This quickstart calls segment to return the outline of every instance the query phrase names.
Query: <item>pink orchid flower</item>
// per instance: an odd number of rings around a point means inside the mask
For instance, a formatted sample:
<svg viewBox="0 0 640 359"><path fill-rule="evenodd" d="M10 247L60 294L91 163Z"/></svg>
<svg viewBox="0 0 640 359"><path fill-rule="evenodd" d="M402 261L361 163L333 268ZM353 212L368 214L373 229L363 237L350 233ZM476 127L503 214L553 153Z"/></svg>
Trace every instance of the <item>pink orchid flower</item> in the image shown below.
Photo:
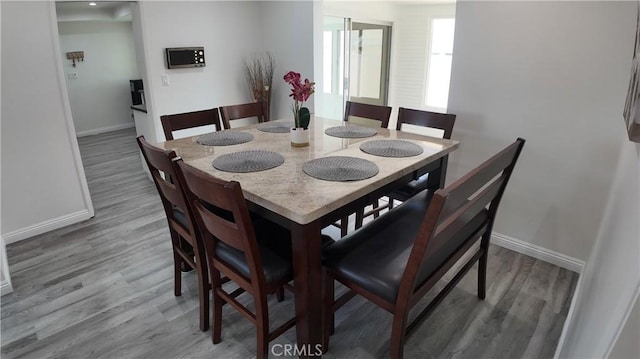
<svg viewBox="0 0 640 359"><path fill-rule="evenodd" d="M291 92L289 96L293 98L294 102L292 109L294 114L294 118L296 123L296 127L299 127L300 110L304 101L307 101L314 92L314 88L315 82L311 82L309 79L305 79L302 83L300 73L290 71L283 76L284 81L292 86Z"/></svg>

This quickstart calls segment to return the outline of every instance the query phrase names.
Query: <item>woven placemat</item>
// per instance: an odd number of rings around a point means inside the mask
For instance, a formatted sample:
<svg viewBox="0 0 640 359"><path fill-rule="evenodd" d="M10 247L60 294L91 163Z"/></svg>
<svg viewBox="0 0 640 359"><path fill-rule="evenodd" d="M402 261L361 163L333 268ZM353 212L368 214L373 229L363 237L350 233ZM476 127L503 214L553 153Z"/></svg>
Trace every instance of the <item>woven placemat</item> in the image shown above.
<svg viewBox="0 0 640 359"><path fill-rule="evenodd" d="M360 145L360 148L363 152L377 156L386 157L409 157L416 156L423 153L423 148L411 142L402 140L374 140L365 142Z"/></svg>
<svg viewBox="0 0 640 359"><path fill-rule="evenodd" d="M361 158L344 156L331 156L316 159L306 162L303 166L303 171L308 175L315 178L330 181L337 181L339 182L363 180L374 176L378 174L379 170L378 166L372 162Z"/></svg>
<svg viewBox="0 0 640 359"><path fill-rule="evenodd" d="M234 145L248 142L254 139L253 135L249 133L229 130L225 130L202 135L196 138L197 143L208 146L223 146Z"/></svg>
<svg viewBox="0 0 640 359"><path fill-rule="evenodd" d="M244 173L261 171L277 167L283 164L285 160L283 156L275 152L259 150L250 150L248 151L243 151L222 155L212 161L212 166L217 169L225 172Z"/></svg>
<svg viewBox="0 0 640 359"><path fill-rule="evenodd" d="M294 126L293 122L266 122L258 125L257 130L265 132L276 133L289 133Z"/></svg>
<svg viewBox="0 0 640 359"><path fill-rule="evenodd" d="M359 126L335 126L337 127L332 127L325 130L325 134L335 137L346 138L362 138L374 136L377 134L377 130L372 128Z"/></svg>

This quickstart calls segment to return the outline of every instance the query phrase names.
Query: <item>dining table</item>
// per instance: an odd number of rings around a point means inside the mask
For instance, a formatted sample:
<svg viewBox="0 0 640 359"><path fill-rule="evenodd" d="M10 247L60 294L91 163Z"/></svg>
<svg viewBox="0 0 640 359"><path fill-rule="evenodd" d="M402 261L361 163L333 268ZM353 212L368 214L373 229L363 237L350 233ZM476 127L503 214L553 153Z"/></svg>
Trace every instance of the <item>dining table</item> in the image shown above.
<svg viewBox="0 0 640 359"><path fill-rule="evenodd" d="M198 135L159 143L158 147L174 150L186 164L206 172L219 179L239 182L250 210L290 230L292 238L293 272L297 343L298 352L304 357L318 356L316 349L322 342L324 319L323 312L322 247L321 230L425 173L429 173L429 186L434 189L443 188L448 154L460 146L458 141L439 138L385 128L376 128L374 134L368 137L351 138L337 137L326 134L326 130L350 124L346 122L313 116L309 126L310 135L309 146L297 147L291 145L289 131L267 132L260 129L264 124L256 124L225 130L251 134L252 140L240 144L219 146L199 144ZM310 161L333 156L353 157L370 161L377 166L379 172L371 177L359 180L339 181L314 178L305 172L305 165ZM213 166L212 162L221 156L251 150L275 152L284 158L284 162L274 168L253 172L232 172L220 170ZM400 140L412 143L423 149L420 154L403 157L385 157L367 153L360 149L360 145L375 140ZM293 124L291 120L279 120L284 128L289 123Z"/></svg>

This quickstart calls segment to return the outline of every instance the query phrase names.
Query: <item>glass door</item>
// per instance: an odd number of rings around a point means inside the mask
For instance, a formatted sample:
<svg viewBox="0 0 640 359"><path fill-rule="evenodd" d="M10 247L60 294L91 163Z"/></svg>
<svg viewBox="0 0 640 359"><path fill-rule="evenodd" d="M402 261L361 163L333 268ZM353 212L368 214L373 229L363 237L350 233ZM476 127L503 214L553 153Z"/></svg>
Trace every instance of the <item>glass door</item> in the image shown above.
<svg viewBox="0 0 640 359"><path fill-rule="evenodd" d="M349 71L344 69L349 69L349 53L344 50L350 48L350 37L348 36L351 26L351 22L349 18L336 17L330 16L324 16L323 23L323 70L322 89L316 89L316 94L323 96L322 107L318 112L324 117L328 118L341 120L343 116L345 104L349 94L348 81Z"/></svg>
<svg viewBox="0 0 640 359"><path fill-rule="evenodd" d="M316 112L325 118L343 119L346 100L350 101L378 105L387 105L390 49L390 26L356 22L352 22L350 18L323 16L323 62L322 89L316 88L316 94L323 96L321 108L316 108Z"/></svg>
<svg viewBox="0 0 640 359"><path fill-rule="evenodd" d="M390 38L391 26L354 22L352 22L351 35L349 78L350 79L349 88L350 101L378 105L387 105L388 95L388 84L390 49Z"/></svg>

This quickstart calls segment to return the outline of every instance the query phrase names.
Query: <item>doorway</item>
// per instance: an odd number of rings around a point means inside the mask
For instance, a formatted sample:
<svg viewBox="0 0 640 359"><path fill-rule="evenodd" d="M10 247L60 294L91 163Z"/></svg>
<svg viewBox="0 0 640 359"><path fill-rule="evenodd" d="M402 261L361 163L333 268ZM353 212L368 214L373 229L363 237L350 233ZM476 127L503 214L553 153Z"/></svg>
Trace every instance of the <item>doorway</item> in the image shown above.
<svg viewBox="0 0 640 359"><path fill-rule="evenodd" d="M132 2L119 1L107 2L95 2L95 6L85 2L57 1L55 5L54 20L57 25L57 43L61 64L59 68L67 98L70 116L77 139L75 145L83 166L82 176L87 188L86 197L90 198L91 216L100 215L99 210L94 213L94 203L98 204L95 208L104 208L104 198L96 189L96 173L102 174L107 173L115 166L122 166L122 162L118 163L101 161L105 152L119 153L122 159L129 154L121 151L125 146L119 144L117 140L121 140L128 144L135 143L136 133L131 107L132 103L130 80L141 78L136 55L133 31L135 21L140 21L132 16ZM106 142L107 146L101 147L93 145L99 141Z"/></svg>
<svg viewBox="0 0 640 359"><path fill-rule="evenodd" d="M342 120L346 101L350 101L384 106L388 105L390 54L391 26L360 22L354 22L349 18L330 16L323 16L323 70L322 107L319 111L323 117Z"/></svg>
<svg viewBox="0 0 640 359"><path fill-rule="evenodd" d="M129 81L141 78L137 65L132 22L132 10L129 2L74 2L62 1L55 4L64 77L70 104L72 116L77 137L102 134L113 131L134 128L134 123L131 110L132 98Z"/></svg>

